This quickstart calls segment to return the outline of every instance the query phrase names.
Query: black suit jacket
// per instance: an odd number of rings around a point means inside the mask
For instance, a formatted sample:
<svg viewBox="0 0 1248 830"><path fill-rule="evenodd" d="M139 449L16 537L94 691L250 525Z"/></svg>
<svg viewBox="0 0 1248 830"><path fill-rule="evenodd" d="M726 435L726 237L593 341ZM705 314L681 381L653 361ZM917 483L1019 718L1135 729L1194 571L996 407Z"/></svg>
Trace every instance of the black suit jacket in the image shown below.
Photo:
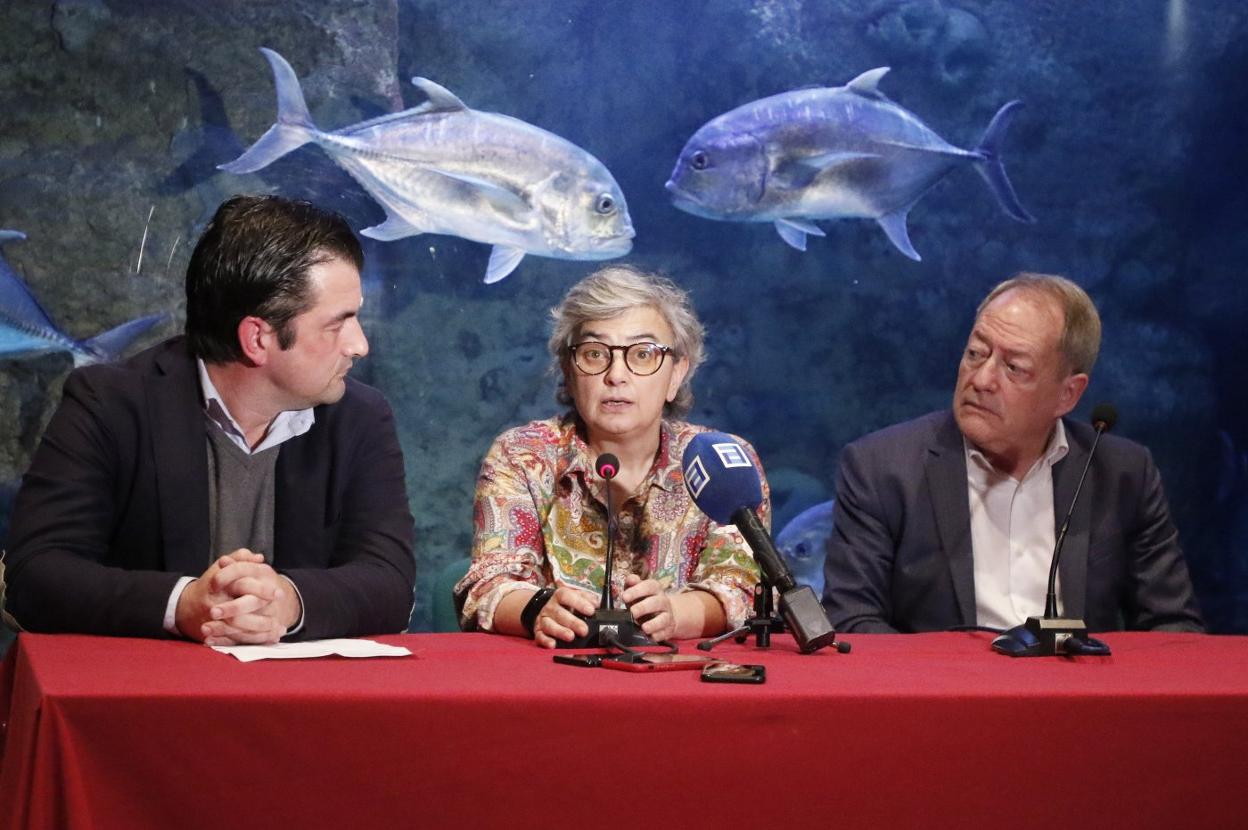
<svg viewBox="0 0 1248 830"><path fill-rule="evenodd" d="M9 537L7 610L28 630L162 637L165 608L176 581L181 575L200 576L220 551L209 551L208 479L205 418L196 364L176 337L119 364L91 366L73 371L16 499ZM306 639L399 632L409 623L415 572L412 519L406 499L403 460L389 406L378 391L348 378L345 396L336 404L317 406L311 430L280 445L276 471L273 566L297 585L304 605L304 626L296 637Z"/></svg>
<svg viewBox="0 0 1248 830"><path fill-rule="evenodd" d="M933 631L977 623L967 474L963 438L951 411L941 411L874 433L846 446L842 451L832 534L826 555L824 603L837 630L866 632ZM1062 609L1065 616L1084 619L1090 630L1142 629L1203 630L1202 623L1157 469L1147 448L1117 436L1104 434L1072 519L1059 565ZM1053 467L1055 527L1060 529L1095 436L1091 426L1064 418L1070 452Z"/></svg>

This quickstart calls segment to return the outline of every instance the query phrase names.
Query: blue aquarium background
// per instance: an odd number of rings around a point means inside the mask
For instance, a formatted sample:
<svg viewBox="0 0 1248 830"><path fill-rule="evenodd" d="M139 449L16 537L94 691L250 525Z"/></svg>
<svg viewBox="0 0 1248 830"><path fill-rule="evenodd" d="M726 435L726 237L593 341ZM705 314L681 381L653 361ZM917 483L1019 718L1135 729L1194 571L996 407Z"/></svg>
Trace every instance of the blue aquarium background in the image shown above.
<svg viewBox="0 0 1248 830"><path fill-rule="evenodd" d="M146 314L169 314L136 347L178 332L185 312L181 281L192 244L219 203L236 192L274 192L341 211L358 231L385 219L377 203L321 150L309 145L246 177L220 172L274 122L274 84L259 47L273 48L294 66L317 126L331 130L421 103L412 75L433 79L475 109L509 114L575 142L606 164L624 191L637 235L628 263L662 271L689 289L709 333L710 358L696 378L694 420L749 437L762 456L773 488L775 528L832 496L840 447L868 431L947 405L974 306L993 284L1021 269L1066 274L1090 290L1104 316L1104 345L1079 417L1101 400L1117 403L1120 433L1150 446L1162 471L1205 615L1213 631L1248 633L1248 196L1248 7L1236 2L1165 0L973 2L866 0L300 0L267 4L240 0L9 0L0 6L0 227L26 233L0 252L63 331L79 341ZM494 435L511 425L557 412L545 348L549 309L594 263L528 257L502 282L484 285L489 247L454 237L425 235L389 242L366 241L364 325L373 348L354 375L382 389L396 409L417 533L418 581L413 630L428 630L437 573L470 551L474 474ZM663 187L687 138L710 118L757 98L812 85L836 86L880 65L891 67L880 88L954 145L972 147L1002 103L1024 100L1004 142L1005 166L1035 225L1011 221L969 166L949 173L910 212L910 237L924 260L911 262L868 220L826 221L804 254L784 244L771 225L715 222L675 210ZM73 358L64 353L0 361L0 530Z"/></svg>

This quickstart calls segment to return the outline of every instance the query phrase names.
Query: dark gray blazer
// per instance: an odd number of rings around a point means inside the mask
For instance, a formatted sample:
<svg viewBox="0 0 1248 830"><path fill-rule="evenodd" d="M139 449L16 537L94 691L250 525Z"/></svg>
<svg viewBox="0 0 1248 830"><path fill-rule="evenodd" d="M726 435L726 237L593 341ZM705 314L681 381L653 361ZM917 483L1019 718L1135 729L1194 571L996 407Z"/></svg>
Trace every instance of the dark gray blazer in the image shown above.
<svg viewBox="0 0 1248 830"><path fill-rule="evenodd" d="M215 556L209 549L209 502L205 419L196 364L177 337L119 364L91 366L70 373L61 399L17 495L9 537L7 609L26 630L165 637L162 622L170 593L180 575L200 576ZM276 469L273 566L296 584L304 602L305 623L296 638L305 639L400 632L408 626L415 573L412 520L405 493L403 460L389 406L378 391L348 378L345 396L335 404L316 406L314 427L280 446Z"/></svg>
<svg viewBox="0 0 1248 830"><path fill-rule="evenodd" d="M836 629L849 632L937 631L977 623L967 476L963 438L951 411L941 411L870 434L842 450L832 533L826 551L824 604ZM1102 438L1069 528L1060 563L1061 603L1066 616L1084 619L1091 631L1126 629L1204 630L1157 469L1147 449L1126 439L1106 434ZM1093 441L1092 426L1064 419L1070 452L1053 467L1055 526L1060 529Z"/></svg>

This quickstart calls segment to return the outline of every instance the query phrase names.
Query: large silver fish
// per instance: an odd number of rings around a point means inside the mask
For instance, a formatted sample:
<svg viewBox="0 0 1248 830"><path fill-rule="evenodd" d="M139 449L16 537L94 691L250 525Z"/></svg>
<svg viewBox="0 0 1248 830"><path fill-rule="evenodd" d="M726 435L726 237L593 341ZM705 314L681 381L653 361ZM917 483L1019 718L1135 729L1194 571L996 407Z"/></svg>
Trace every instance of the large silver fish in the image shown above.
<svg viewBox="0 0 1248 830"><path fill-rule="evenodd" d="M385 209L388 220L361 233L377 240L392 240L424 233L449 234L494 246L484 282L497 282L514 270L526 253L562 259L593 260L621 257L631 250L634 233L623 194L606 167L589 153L556 135L509 116L472 110L442 86L419 76L411 80L429 99L417 107L326 133L313 125L294 70L277 52L261 48L274 73L278 106L277 122L238 159L219 168L235 174L253 173L308 142L318 144Z"/></svg>
<svg viewBox="0 0 1248 830"><path fill-rule="evenodd" d="M78 340L69 336L55 325L25 284L4 259L0 256L0 359L16 359L54 352L69 351L76 366L115 360L137 339L154 326L167 318L167 314L156 314L135 319L87 340ZM0 243L26 239L23 233L11 230L0 230Z"/></svg>
<svg viewBox="0 0 1248 830"><path fill-rule="evenodd" d="M912 260L921 260L908 237L907 214L924 193L953 168L970 163L982 175L1007 215L1023 223L1035 221L1020 203L1001 163L1000 146L1008 124L1021 102L1009 101L994 116L977 147L965 151L946 142L913 114L887 98L877 87L888 66L863 73L843 87L806 89L782 93L741 106L708 122L689 139L666 186L678 208L709 219L773 223L786 243L804 252L807 235L826 235L810 220L851 217L876 219L895 247Z"/></svg>

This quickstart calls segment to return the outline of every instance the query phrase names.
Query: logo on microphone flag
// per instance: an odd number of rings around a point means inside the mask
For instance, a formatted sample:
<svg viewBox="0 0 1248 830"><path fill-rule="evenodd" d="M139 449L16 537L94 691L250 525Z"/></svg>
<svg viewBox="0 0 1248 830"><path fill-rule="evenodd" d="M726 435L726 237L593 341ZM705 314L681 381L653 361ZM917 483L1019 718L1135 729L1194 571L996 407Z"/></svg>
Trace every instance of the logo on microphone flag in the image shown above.
<svg viewBox="0 0 1248 830"><path fill-rule="evenodd" d="M752 463L748 456L740 445L734 442L718 443L712 445L722 464L726 468L752 467Z"/></svg>
<svg viewBox="0 0 1248 830"><path fill-rule="evenodd" d="M710 481L710 477L707 473L700 457L695 456L691 463L685 468L684 473L686 485L695 501Z"/></svg>

